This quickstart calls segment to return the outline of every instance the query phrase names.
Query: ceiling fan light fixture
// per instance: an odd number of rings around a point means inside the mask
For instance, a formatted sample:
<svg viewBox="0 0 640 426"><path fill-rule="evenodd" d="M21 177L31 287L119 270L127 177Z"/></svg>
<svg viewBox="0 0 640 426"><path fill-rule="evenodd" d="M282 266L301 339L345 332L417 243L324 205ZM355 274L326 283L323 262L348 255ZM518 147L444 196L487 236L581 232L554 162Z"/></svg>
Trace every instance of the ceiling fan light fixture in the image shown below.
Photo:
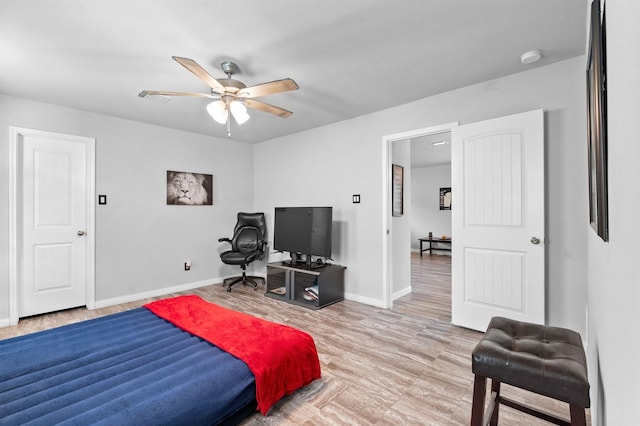
<svg viewBox="0 0 640 426"><path fill-rule="evenodd" d="M246 107L243 103L234 100L230 102L229 108L231 113L236 121L238 125L241 125L247 121L250 117L247 111Z"/></svg>
<svg viewBox="0 0 640 426"><path fill-rule="evenodd" d="M207 111L212 118L217 122L221 124L225 124L228 119L228 113L227 106L225 102L221 100L217 100L207 105Z"/></svg>
<svg viewBox="0 0 640 426"><path fill-rule="evenodd" d="M175 96L201 97L217 99L206 106L208 114L219 124L226 124L228 139L231 135L231 121L230 116L231 114L238 125L245 123L250 117L247 111L247 107L255 109L284 118L291 116L292 112L282 108L253 99L272 94L296 90L300 89L295 81L289 78L272 81L248 87L242 82L231 77L240 70L235 63L228 61L222 63L221 67L228 78L217 79L213 77L195 61L189 58L172 56L172 58L209 87L210 93L177 92L169 91L143 90L138 92L139 97L146 98L152 95L164 97L168 100Z"/></svg>

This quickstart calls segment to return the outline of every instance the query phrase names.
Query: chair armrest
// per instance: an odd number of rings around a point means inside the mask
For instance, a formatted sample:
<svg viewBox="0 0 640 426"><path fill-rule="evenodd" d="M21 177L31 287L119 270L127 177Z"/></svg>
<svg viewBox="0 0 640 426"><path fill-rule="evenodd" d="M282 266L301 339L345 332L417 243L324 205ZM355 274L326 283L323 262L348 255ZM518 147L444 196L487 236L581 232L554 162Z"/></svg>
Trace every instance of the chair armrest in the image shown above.
<svg viewBox="0 0 640 426"><path fill-rule="evenodd" d="M230 238L220 238L219 237L218 242L229 242L230 244L231 240Z"/></svg>
<svg viewBox="0 0 640 426"><path fill-rule="evenodd" d="M258 257L257 259L259 260L263 260L267 253L267 240L261 239L257 241L258 245L258 249L259 249L261 253Z"/></svg>

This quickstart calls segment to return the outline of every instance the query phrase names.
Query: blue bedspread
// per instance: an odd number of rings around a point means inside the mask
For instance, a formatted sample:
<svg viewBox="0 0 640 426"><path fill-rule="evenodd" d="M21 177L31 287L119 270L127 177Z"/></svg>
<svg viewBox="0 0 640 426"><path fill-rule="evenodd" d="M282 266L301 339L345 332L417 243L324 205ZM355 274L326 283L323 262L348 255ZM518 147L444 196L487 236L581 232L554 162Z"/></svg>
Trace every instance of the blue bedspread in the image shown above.
<svg viewBox="0 0 640 426"><path fill-rule="evenodd" d="M0 425L102 424L109 425L215 424L231 415L255 400L255 379L245 363L205 341L179 329L143 308L133 310L41 332L0 341Z"/></svg>

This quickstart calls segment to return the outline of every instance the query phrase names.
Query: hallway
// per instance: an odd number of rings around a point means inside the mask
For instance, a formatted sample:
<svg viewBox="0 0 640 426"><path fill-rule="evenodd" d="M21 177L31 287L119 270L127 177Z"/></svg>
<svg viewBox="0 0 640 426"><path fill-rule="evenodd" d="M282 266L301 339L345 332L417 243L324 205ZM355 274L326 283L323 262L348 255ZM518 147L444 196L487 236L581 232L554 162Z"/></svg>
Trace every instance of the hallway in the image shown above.
<svg viewBox="0 0 640 426"><path fill-rule="evenodd" d="M420 255L414 252L411 256L411 276L412 292L394 301L392 310L402 314L406 314L429 320L436 320L449 323L451 319L451 257L447 255Z"/></svg>

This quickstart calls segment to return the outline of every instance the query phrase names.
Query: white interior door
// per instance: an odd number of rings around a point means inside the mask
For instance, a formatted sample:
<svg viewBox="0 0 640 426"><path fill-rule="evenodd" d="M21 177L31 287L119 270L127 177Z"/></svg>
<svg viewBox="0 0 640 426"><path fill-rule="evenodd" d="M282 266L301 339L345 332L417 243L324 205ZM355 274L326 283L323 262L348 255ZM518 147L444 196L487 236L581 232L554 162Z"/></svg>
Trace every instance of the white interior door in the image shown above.
<svg viewBox="0 0 640 426"><path fill-rule="evenodd" d="M89 217L90 191L88 154L91 149L86 139L44 132L23 133L18 144L19 184L20 205L22 210L19 255L18 315L21 317L85 305L87 284L92 281L89 277L87 233L93 223Z"/></svg>
<svg viewBox="0 0 640 426"><path fill-rule="evenodd" d="M503 316L523 321L544 323L545 315L544 131L543 110L529 112L456 127L452 133L452 226L455 239L452 250L452 323L484 332L492 316Z"/></svg>

